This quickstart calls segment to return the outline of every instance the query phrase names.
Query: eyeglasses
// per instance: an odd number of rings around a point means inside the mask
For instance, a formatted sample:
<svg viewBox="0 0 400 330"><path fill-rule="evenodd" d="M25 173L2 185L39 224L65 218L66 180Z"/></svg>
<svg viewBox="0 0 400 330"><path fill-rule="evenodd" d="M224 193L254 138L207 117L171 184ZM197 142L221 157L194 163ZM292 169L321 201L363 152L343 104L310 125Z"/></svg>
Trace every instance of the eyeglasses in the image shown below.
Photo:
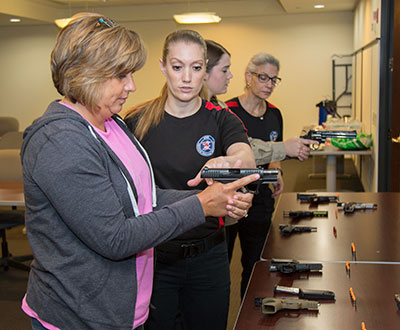
<svg viewBox="0 0 400 330"><path fill-rule="evenodd" d="M279 86L282 80L280 77L271 77L267 74L265 73L261 73L259 74L255 72L249 72L253 75L257 77L259 82L262 83L267 83L270 81L271 81L273 86Z"/></svg>

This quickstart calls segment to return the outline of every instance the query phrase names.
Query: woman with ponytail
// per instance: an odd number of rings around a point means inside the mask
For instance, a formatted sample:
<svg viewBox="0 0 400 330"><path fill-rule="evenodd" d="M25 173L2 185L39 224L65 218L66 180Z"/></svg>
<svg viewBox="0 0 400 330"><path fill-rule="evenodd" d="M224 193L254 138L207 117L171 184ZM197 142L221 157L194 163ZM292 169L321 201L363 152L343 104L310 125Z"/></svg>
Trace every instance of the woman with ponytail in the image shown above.
<svg viewBox="0 0 400 330"><path fill-rule="evenodd" d="M248 142L244 127L239 119L226 109L206 101L207 95L204 81L206 76L207 54L206 45L203 39L197 32L189 30L179 30L168 35L165 41L160 67L167 81L159 97L134 107L127 115L126 120L128 126L141 141L148 153L154 169L156 184L161 188L171 188L181 190L199 188L204 189L207 185L200 177L200 172L203 167L255 167L254 157ZM223 218L207 217L205 223L157 247L157 253L153 292L149 319L146 324L146 329L211 329L226 330L230 289L229 265ZM252 196L248 194L238 194L238 201L243 203L243 209L234 207L231 212L237 216L245 216Z"/></svg>

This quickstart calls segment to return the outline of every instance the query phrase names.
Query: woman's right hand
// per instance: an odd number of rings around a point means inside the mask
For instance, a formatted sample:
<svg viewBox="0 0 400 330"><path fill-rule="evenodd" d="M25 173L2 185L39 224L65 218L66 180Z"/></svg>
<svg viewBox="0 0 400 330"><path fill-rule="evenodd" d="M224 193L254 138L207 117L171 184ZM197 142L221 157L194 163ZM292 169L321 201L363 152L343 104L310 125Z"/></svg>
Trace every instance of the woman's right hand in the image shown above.
<svg viewBox="0 0 400 330"><path fill-rule="evenodd" d="M254 194L248 193L243 194L237 191L260 178L259 174L254 174L223 185L219 182L215 182L197 195L203 208L205 216L214 216L216 217L228 215L235 219L239 219L247 214L248 210L251 206L251 201Z"/></svg>
<svg viewBox="0 0 400 330"><path fill-rule="evenodd" d="M287 156L297 158L301 161L307 160L310 154L310 145L317 145L318 143L317 141L306 139L301 138L297 137L292 137L294 138L289 139L284 142L286 153Z"/></svg>

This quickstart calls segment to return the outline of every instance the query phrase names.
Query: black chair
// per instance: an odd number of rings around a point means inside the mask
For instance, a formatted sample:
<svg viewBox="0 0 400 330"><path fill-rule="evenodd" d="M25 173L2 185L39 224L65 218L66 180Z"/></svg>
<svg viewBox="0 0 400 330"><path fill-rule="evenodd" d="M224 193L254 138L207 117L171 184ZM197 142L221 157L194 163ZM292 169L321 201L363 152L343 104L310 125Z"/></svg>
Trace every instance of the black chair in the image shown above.
<svg viewBox="0 0 400 330"><path fill-rule="evenodd" d="M19 130L19 120L13 117L4 116L0 116L0 136L8 132L17 131Z"/></svg>
<svg viewBox="0 0 400 330"><path fill-rule="evenodd" d="M0 226L1 248L2 252L0 262L0 267L4 268L4 270L8 270L10 266L16 268L28 271L30 270L30 266L24 263L25 262L33 259L33 255L15 256L11 255L8 249L8 245L6 235L6 230L14 227L24 225L24 211L20 211L15 209L10 211L4 210L0 210Z"/></svg>
<svg viewBox="0 0 400 330"><path fill-rule="evenodd" d="M22 145L23 139L23 132L17 131L11 131L13 132L8 132L1 136L0 139L0 149L16 149L20 150Z"/></svg>

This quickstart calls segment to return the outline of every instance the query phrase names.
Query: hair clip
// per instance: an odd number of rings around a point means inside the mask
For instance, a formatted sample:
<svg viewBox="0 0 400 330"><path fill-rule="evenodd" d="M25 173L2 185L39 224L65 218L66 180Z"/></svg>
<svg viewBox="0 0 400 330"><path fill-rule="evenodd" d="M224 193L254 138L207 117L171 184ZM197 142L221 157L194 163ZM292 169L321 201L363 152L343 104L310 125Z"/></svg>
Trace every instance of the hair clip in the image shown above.
<svg viewBox="0 0 400 330"><path fill-rule="evenodd" d="M115 21L114 23L111 19L105 18L101 18L103 17L99 18L99 22L96 25L96 27L98 27L102 24L101 23L106 25L107 27L111 28L116 26Z"/></svg>

